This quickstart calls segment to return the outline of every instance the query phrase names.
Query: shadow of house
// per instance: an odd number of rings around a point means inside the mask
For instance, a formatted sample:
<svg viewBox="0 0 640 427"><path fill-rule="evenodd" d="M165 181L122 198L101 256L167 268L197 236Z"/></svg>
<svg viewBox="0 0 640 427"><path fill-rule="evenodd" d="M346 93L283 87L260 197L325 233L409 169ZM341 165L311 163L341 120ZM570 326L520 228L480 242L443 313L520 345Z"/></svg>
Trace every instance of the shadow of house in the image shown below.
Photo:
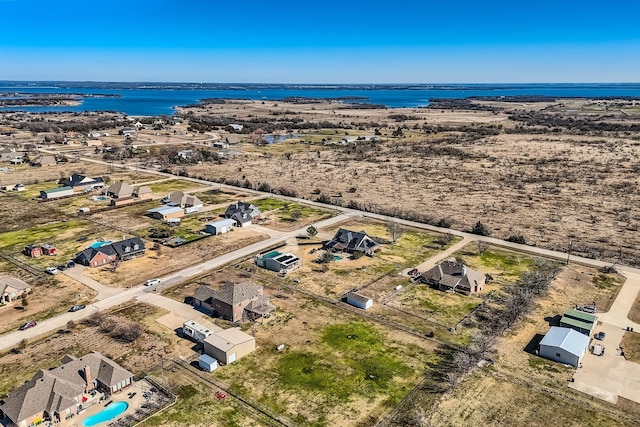
<svg viewBox="0 0 640 427"><path fill-rule="evenodd" d="M544 337L544 335L542 334L535 334L535 335L526 346L525 345L524 351L532 355L537 355L540 343Z"/></svg>
<svg viewBox="0 0 640 427"><path fill-rule="evenodd" d="M554 326L560 326L562 316L558 315L556 315L552 317L545 317L544 320L549 323L548 324L549 327Z"/></svg>

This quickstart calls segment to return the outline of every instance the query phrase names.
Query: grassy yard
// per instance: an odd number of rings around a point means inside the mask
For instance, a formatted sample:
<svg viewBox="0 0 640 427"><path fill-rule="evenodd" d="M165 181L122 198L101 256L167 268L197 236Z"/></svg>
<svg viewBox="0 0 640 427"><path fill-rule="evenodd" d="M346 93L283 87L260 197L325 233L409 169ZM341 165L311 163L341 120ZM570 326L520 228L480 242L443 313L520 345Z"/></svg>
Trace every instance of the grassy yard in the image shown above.
<svg viewBox="0 0 640 427"><path fill-rule="evenodd" d="M212 205L224 203L231 203L236 201L241 198L246 197L246 194L229 191L222 190L206 190L208 191L200 192L195 194L202 202L208 205Z"/></svg>
<svg viewBox="0 0 640 427"><path fill-rule="evenodd" d="M271 213L276 216L278 216L281 221L286 221L295 222L295 218L291 217L298 214L293 212L299 212L300 219L324 215L328 214L328 211L311 206L274 198L264 198L250 202L255 205L264 213Z"/></svg>
<svg viewBox="0 0 640 427"><path fill-rule="evenodd" d="M446 325L453 326L474 310L483 300L476 296L471 295L467 296L456 293L449 293L440 291L423 284L419 284L411 287L407 292L401 294L400 297L393 301L393 306L398 305L406 310L427 318L437 323Z"/></svg>
<svg viewBox="0 0 640 427"><path fill-rule="evenodd" d="M360 320L355 317L309 301L300 305L300 300L279 310L277 317L256 331L259 347L254 353L214 372L215 376L229 384L237 391L259 401L301 425L319 426L350 425L379 417L400 401L419 380L428 362L434 357L434 353L421 346L426 344L417 342L391 330ZM278 343L286 344L285 350L280 352L273 350ZM285 300L277 300L280 305L286 304Z"/></svg>
<svg viewBox="0 0 640 427"><path fill-rule="evenodd" d="M490 245L481 255L478 250L478 244L474 242L466 246L454 255L457 257L462 258L467 265L484 273L492 276L495 283L500 284L512 283L520 278L522 274L530 270L534 264L536 257L523 253L510 251L496 247Z"/></svg>
<svg viewBox="0 0 640 427"><path fill-rule="evenodd" d="M170 193L176 191L192 190L197 189L203 187L203 185L195 183L191 181L182 180L178 179L171 180L159 182L149 185L153 193L157 193L161 194Z"/></svg>

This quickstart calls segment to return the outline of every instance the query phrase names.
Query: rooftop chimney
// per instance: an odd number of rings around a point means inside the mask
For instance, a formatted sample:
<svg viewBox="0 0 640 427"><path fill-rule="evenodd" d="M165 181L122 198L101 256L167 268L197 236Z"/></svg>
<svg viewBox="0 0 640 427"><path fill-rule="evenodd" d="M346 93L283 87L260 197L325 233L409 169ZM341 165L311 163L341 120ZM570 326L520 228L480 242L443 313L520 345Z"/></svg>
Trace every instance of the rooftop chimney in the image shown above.
<svg viewBox="0 0 640 427"><path fill-rule="evenodd" d="M91 375L90 368L87 364L83 368L84 377L86 385L85 388L87 392L93 390L94 388L93 379Z"/></svg>

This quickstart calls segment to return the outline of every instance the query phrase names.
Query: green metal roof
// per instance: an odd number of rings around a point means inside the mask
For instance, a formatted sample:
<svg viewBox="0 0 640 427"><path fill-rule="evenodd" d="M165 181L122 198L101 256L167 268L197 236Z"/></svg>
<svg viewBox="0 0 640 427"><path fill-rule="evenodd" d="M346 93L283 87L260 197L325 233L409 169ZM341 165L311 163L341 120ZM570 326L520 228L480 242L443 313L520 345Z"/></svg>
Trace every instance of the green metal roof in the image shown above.
<svg viewBox="0 0 640 427"><path fill-rule="evenodd" d="M597 316L581 311L573 309L567 309L564 313L564 317L569 317L582 320L587 322L594 323L596 322L597 318Z"/></svg>
<svg viewBox="0 0 640 427"><path fill-rule="evenodd" d="M560 324L562 326L566 325L570 327L574 327L589 331L593 330L594 324L592 323L574 319L567 317L562 317Z"/></svg>
<svg viewBox="0 0 640 427"><path fill-rule="evenodd" d="M46 193L53 193L62 191L66 191L73 190L72 187L64 186L66 187L61 187L57 188L42 190Z"/></svg>

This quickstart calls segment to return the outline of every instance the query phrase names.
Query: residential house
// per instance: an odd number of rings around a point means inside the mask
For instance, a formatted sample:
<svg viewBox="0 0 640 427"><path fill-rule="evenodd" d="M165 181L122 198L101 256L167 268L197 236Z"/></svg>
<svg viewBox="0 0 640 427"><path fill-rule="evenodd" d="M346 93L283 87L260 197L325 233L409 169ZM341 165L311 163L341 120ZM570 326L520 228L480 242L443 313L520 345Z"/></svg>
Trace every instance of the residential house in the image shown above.
<svg viewBox="0 0 640 427"><path fill-rule="evenodd" d="M357 292L353 291L346 294L346 302L351 305L365 310L370 309L373 305L373 299L372 299Z"/></svg>
<svg viewBox="0 0 640 427"><path fill-rule="evenodd" d="M77 192L82 191L86 192L101 188L104 188L105 184L102 177L96 177L92 178L79 174L75 173L69 178L63 181L63 185L74 188L72 189Z"/></svg>
<svg viewBox="0 0 640 427"><path fill-rule="evenodd" d="M260 219L261 213L260 209L256 206L252 204L245 202L239 202L229 205L224 214L225 218L229 218L233 219L238 227L243 227L252 224L256 220Z"/></svg>
<svg viewBox="0 0 640 427"><path fill-rule="evenodd" d="M145 254L146 250L144 242L138 237L126 239L121 241L105 244L98 247L90 247L76 254L75 259L80 264L91 267L96 267L104 265L117 260L125 261Z"/></svg>
<svg viewBox="0 0 640 427"><path fill-rule="evenodd" d="M238 132L242 131L244 126L240 124L230 124L228 125L233 131Z"/></svg>
<svg viewBox="0 0 640 427"><path fill-rule="evenodd" d="M3 149L0 153L0 162L9 162L13 159L22 159L24 153L22 152L18 152L14 149Z"/></svg>
<svg viewBox="0 0 640 427"><path fill-rule="evenodd" d="M285 273L297 269L300 264L300 258L290 253L281 253L277 251L273 251L262 255L257 255L254 260L257 266L281 273Z"/></svg>
<svg viewBox="0 0 640 427"><path fill-rule="evenodd" d="M573 309L566 309L560 321L560 326L566 328L571 328L578 332L587 336L591 336L597 324L597 317L596 315Z"/></svg>
<svg viewBox="0 0 640 427"><path fill-rule="evenodd" d="M76 193L73 188L69 186L64 186L62 187L54 188L40 191L40 197L44 200L50 200L55 199L72 196Z"/></svg>
<svg viewBox="0 0 640 427"><path fill-rule="evenodd" d="M33 244L28 244L30 245L25 246L23 250L23 254L32 258L36 258L42 256L43 252L41 247L42 246Z"/></svg>
<svg viewBox="0 0 640 427"><path fill-rule="evenodd" d="M213 148L224 149L229 149L229 143L225 142L220 141L216 142L215 142L212 144Z"/></svg>
<svg viewBox="0 0 640 427"><path fill-rule="evenodd" d="M123 181L117 181L108 187L105 192L106 195L113 198L121 198L128 197L132 196L134 189L131 185Z"/></svg>
<svg viewBox="0 0 640 427"><path fill-rule="evenodd" d="M474 270L459 262L454 258L449 258L420 275L420 281L444 291L453 291L467 294L476 293L482 291L486 281L486 276L481 272Z"/></svg>
<svg viewBox="0 0 640 427"><path fill-rule="evenodd" d="M275 307L272 305L267 297L263 296L263 287L249 282L242 282L240 283L226 283L219 290L215 290L207 286L201 286L197 288L193 298L193 302L194 306L209 313L213 316L222 317L233 322L240 322L244 320L251 320L261 317L266 317Z"/></svg>
<svg viewBox="0 0 640 427"><path fill-rule="evenodd" d="M3 425L13 427L24 427L42 424L46 421L50 421L56 424L81 411L84 406L96 403L99 397L90 393L95 390L111 395L129 387L134 383L133 374L100 353L94 352L79 358L69 355L63 358L59 367L47 370L40 369L32 379L10 392L0 409L4 416Z"/></svg>
<svg viewBox="0 0 640 427"><path fill-rule="evenodd" d="M101 134L98 132L91 132L87 134L87 137L91 139L97 139L101 137Z"/></svg>
<svg viewBox="0 0 640 427"><path fill-rule="evenodd" d="M193 195L187 194L180 191L176 191L171 193L164 199L169 206L173 206L183 208L186 214L191 213L199 211L203 206L203 202Z"/></svg>
<svg viewBox="0 0 640 427"><path fill-rule="evenodd" d="M205 231L213 235L217 235L226 233L230 231L233 227L236 222L232 219L228 218L206 224L205 227Z"/></svg>
<svg viewBox="0 0 640 427"><path fill-rule="evenodd" d="M239 328L231 328L214 333L204 340L204 353L216 359L221 363L226 364L230 364L255 350L256 346L256 342L254 337L244 332Z"/></svg>
<svg viewBox="0 0 640 427"><path fill-rule="evenodd" d="M150 187L148 186L142 186L138 187L135 187L132 193L132 196L140 200L147 200L152 198L152 191Z"/></svg>
<svg viewBox="0 0 640 427"><path fill-rule="evenodd" d="M128 136L135 136L137 132L136 133L136 129L130 127L126 127L119 130L119 134L127 137Z"/></svg>
<svg viewBox="0 0 640 427"><path fill-rule="evenodd" d="M56 165L57 163L56 159L54 156L50 155L39 155L35 157L29 162L29 166L34 166L39 167Z"/></svg>
<svg viewBox="0 0 640 427"><path fill-rule="evenodd" d="M589 344L590 338L574 329L554 326L552 326L539 344L539 355L548 359L578 367L580 366L582 358Z"/></svg>
<svg viewBox="0 0 640 427"><path fill-rule="evenodd" d="M155 208L146 211L146 215L150 216L150 217L164 221L168 221L171 219L178 219L184 216L184 211L181 207L164 206L162 207Z"/></svg>
<svg viewBox="0 0 640 427"><path fill-rule="evenodd" d="M9 303L15 300L21 296L27 294L31 291L31 286L25 282L19 279L13 277L7 276L0 276L0 304L4 304Z"/></svg>
<svg viewBox="0 0 640 427"><path fill-rule="evenodd" d="M346 229L340 228L331 240L323 244L323 248L327 250L345 252L351 253L356 252L362 252L363 254L371 256L376 252L380 250L380 245L370 237L364 231L356 232Z"/></svg>

